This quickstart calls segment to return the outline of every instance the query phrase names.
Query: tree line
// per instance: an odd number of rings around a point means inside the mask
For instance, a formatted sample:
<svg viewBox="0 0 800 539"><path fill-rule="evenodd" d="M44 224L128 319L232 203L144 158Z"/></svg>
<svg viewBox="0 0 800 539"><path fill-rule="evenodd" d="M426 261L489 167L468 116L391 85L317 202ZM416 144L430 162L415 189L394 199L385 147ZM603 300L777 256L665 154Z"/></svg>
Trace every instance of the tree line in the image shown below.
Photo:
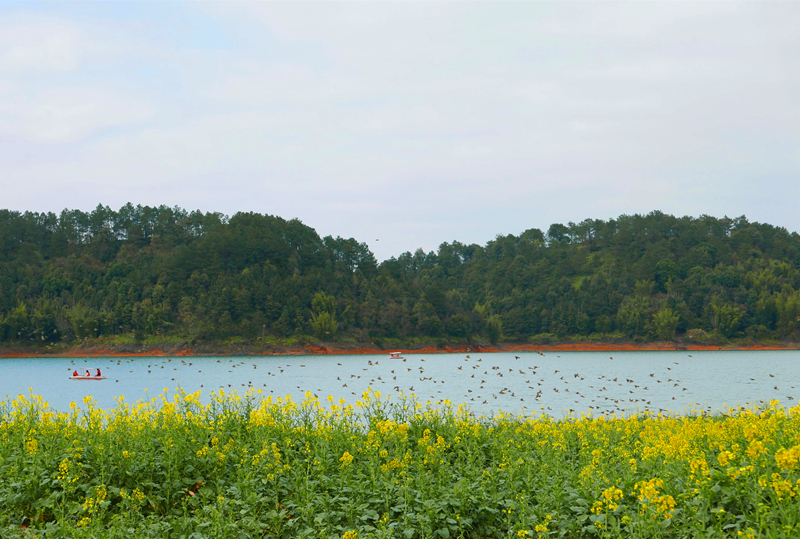
<svg viewBox="0 0 800 539"><path fill-rule="evenodd" d="M134 206L130 203L115 211L100 204L92 213L69 209L57 214L0 210L0 342L50 344L118 336L146 339L180 339L192 343L291 338L349 342L454 342L487 341L547 342L570 339L593 339L725 341L729 339L796 340L800 337L800 236L783 228L739 218L676 217L659 212L563 224L495 238L484 245L443 242L436 251L407 252L379 263L366 244L352 238L322 237L300 221L255 213L220 214L165 207Z"/></svg>

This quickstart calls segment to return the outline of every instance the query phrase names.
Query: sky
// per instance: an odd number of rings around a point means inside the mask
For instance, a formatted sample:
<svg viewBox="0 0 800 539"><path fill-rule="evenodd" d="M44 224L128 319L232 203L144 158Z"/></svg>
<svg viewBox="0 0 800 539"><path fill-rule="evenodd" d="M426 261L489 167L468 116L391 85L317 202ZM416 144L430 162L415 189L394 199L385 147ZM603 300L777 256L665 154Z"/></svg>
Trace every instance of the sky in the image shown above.
<svg viewBox="0 0 800 539"><path fill-rule="evenodd" d="M447 240L483 244L497 236L563 223L661 211L675 215L741 216L800 232L800 2L320 2L0 2L0 208L24 211L91 210L101 203L116 209L128 202L226 213L255 212L299 219L320 233L365 241L380 260L421 248L428 252Z"/></svg>

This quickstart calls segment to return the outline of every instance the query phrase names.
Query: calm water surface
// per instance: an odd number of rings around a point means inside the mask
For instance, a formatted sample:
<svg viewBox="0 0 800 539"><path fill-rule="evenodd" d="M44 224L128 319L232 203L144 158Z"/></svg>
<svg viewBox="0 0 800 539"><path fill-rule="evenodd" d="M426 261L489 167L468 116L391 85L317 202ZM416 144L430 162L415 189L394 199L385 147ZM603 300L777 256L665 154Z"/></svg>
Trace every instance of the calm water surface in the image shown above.
<svg viewBox="0 0 800 539"><path fill-rule="evenodd" d="M0 395L9 398L32 391L58 410L67 410L71 401L81 404L84 397L92 395L101 407L113 408L119 395L130 403L180 388L188 392L201 391L205 400L213 390L237 391L240 395L252 387L274 396L290 395L298 402L308 390L325 400L329 394L353 404L369 386L383 395L414 394L423 402L448 399L456 404L465 403L477 414L501 410L518 413L545 412L557 418L571 412L630 413L644 410L681 412L696 408L714 412L734 406L780 400L783 405L794 406L800 397L800 351L753 351L661 352L535 352L467 354L407 354L405 360L389 360L386 355L190 357L84 358L35 358L1 359L3 375L0 379ZM81 372L99 367L109 379L102 381L72 381L68 379L74 368Z"/></svg>

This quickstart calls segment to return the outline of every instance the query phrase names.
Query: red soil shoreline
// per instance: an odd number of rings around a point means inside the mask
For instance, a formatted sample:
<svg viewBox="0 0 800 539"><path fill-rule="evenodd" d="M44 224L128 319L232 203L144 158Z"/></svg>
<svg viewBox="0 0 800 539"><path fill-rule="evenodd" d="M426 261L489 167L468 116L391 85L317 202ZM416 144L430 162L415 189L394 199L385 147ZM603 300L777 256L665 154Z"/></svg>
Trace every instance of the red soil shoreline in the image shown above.
<svg viewBox="0 0 800 539"><path fill-rule="evenodd" d="M155 345L143 346L126 346L121 350L100 346L80 347L59 352L46 353L10 350L0 350L0 358L53 357L139 357L162 356L177 357L190 356L227 355L327 355L379 354L388 352L375 346L357 346L353 347L331 344L308 344L287 347L262 349L245 347L237 348L210 349L204 346L197 350L188 347L182 348ZM656 342L641 344L595 343L568 343L541 345L508 343L495 345L458 345L438 347L433 345L410 349L399 348L392 351L410 354L519 352L532 351L536 352L599 351L611 352L624 351L749 351L772 350L800 350L800 343L787 343L763 345L731 346Z"/></svg>

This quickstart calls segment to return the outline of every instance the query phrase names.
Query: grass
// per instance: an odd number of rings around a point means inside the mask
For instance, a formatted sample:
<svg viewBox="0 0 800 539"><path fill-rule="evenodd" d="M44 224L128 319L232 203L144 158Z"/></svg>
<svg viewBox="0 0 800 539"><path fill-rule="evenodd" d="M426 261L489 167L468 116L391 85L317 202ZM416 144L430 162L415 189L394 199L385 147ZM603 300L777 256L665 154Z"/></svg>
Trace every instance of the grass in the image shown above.
<svg viewBox="0 0 800 539"><path fill-rule="evenodd" d="M766 409L737 410L721 416L638 416L619 419L523 417L500 413L492 417L474 417L462 406L420 404L414 398L386 399L368 392L354 406L330 397L322 403L309 394L303 403L259 395L215 394L208 405L201 404L197 394L166 393L160 396L131 406L122 400L114 410L98 410L91 398L65 412L52 411L39 396L20 396L0 407L0 535L7 537L203 537L462 538L755 537L784 538L800 536L800 407L786 410L775 401Z"/></svg>

